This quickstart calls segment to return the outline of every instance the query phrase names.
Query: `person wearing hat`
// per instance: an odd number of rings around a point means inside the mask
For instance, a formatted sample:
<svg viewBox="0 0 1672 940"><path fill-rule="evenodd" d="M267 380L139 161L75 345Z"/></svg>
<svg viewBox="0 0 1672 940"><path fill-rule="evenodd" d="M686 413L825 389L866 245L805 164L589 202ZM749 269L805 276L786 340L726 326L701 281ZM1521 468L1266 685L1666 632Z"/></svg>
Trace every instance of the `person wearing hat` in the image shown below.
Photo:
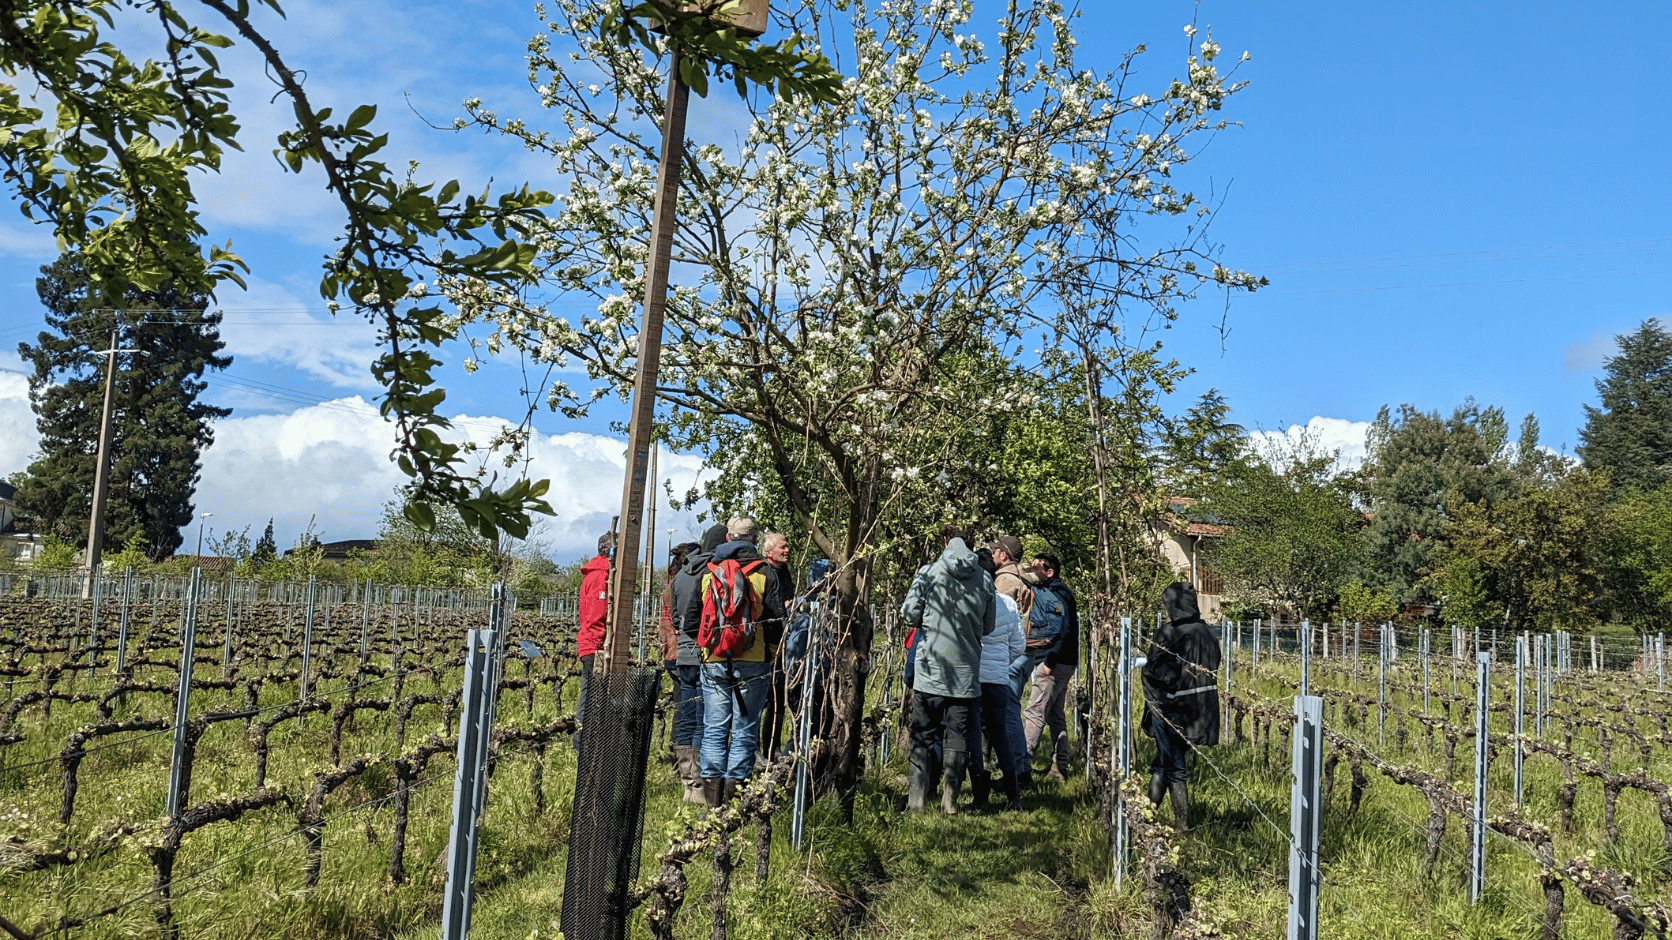
<svg viewBox="0 0 1672 940"><path fill-rule="evenodd" d="M576 719L584 723L584 709L592 671L594 657L604 640L609 610L608 590L610 561L615 545L615 534L609 531L598 538L598 555L584 563L581 569L582 579L577 602L578 627L577 654L582 666L581 694L576 706Z"/></svg>
<svg viewBox="0 0 1672 940"><path fill-rule="evenodd" d="M1048 650L1042 646L1029 646L1010 663L1009 680L1011 700L1006 711L1004 730L1015 762L1013 766L1002 768L1006 776L1015 775L1019 784L1024 787L1032 786L1032 769L1026 746L1025 729L1022 714L1023 691L1033 671L1043 660ZM1018 612L1024 639L1029 633L1029 617L1035 598L1031 583L1031 574L1021 563L1025 557L1021 541L1013 535L1001 535L988 546L997 569L993 577L996 593L1011 598Z"/></svg>

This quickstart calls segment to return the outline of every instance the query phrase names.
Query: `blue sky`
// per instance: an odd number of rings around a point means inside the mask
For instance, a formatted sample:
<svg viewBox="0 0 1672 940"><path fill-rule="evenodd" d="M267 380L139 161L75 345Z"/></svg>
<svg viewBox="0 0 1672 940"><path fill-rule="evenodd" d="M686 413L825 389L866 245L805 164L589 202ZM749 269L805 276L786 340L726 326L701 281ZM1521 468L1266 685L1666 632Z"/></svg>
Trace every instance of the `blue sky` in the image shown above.
<svg viewBox="0 0 1672 940"><path fill-rule="evenodd" d="M1085 66L1111 68L1122 50L1147 43L1139 75L1160 82L1179 68L1188 41L1181 28L1193 18L1231 53L1251 52L1237 76L1251 83L1226 106L1236 122L1193 167L1198 188L1230 189L1214 231L1228 262L1269 276L1271 287L1233 301L1222 337L1217 297L1190 306L1165 340L1175 356L1198 370L1172 403L1180 410L1209 386L1225 391L1240 423L1273 431L1315 421L1329 441L1350 451L1381 404L1449 409L1467 397L1504 407L1512 423L1536 412L1548 446L1571 447L1613 336L1668 310L1662 280L1672 272L1671 187L1666 171L1668 90L1649 49L1672 25L1672 4L1229 3L1086 3L1081 54ZM198 501L214 527L278 520L282 542L313 518L328 539L366 536L399 476L387 464L388 437L370 414L372 331L356 321L331 321L316 298L317 266L337 223L315 177L281 173L268 153L284 118L257 67L235 55L247 150L200 188L208 227L252 263L252 291L221 296L234 368L212 382L212 396L236 409L207 457ZM538 157L493 139L428 129L418 115L445 125L473 95L511 115L535 112L523 75L523 43L538 27L531 2L488 0L443 3L294 0L270 31L321 104L379 103L393 161L420 160L420 177L560 186ZM619 491L620 456L604 421L577 424L543 413L535 473L553 477L559 515L544 534L559 558L579 554L606 520ZM0 222L0 475L22 468L35 446L14 347L40 324L34 270L53 256L50 240L9 209ZM467 380L451 356L448 407L478 433L523 409L515 363L495 363ZM721 89L693 106L693 127L732 111ZM701 471L694 459L665 456L681 488ZM992 22L1002 4L975 0L975 23Z"/></svg>

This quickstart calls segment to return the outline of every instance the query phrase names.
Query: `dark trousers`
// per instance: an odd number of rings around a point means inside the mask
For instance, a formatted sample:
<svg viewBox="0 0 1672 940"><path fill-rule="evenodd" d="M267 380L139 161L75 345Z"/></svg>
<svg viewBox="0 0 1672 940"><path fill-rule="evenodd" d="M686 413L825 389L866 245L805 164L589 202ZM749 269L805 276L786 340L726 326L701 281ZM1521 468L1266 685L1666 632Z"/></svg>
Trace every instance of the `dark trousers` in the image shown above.
<svg viewBox="0 0 1672 940"><path fill-rule="evenodd" d="M954 698L915 691L911 699L909 718L913 751L930 754L944 743L945 752L966 751L971 731L972 706L978 700L971 698Z"/></svg>
<svg viewBox="0 0 1672 940"><path fill-rule="evenodd" d="M580 692L575 708L576 719L584 725L584 712L588 690L590 685L593 669L594 654L590 654L579 658L582 668Z"/></svg>
<svg viewBox="0 0 1672 940"><path fill-rule="evenodd" d="M675 712L673 746L700 747L702 742L703 716L703 705L700 681L701 664L678 665L676 661L668 661L664 666L674 682Z"/></svg>
<svg viewBox="0 0 1672 940"><path fill-rule="evenodd" d="M1003 770L1006 776L1014 775L1018 757L1013 752L1006 724L1008 713L1012 709L1013 691L1008 683L982 683L979 707L972 708L971 750L969 768L975 773L987 772L985 753L988 744L992 745L997 759L994 770Z"/></svg>
<svg viewBox="0 0 1672 940"><path fill-rule="evenodd" d="M769 696L761 722L759 749L760 754L769 761L776 758L781 746L781 730L788 708L786 670L776 658L772 665Z"/></svg>
<svg viewBox="0 0 1672 940"><path fill-rule="evenodd" d="M1190 747L1173 725L1153 712L1147 729L1156 741L1157 752L1150 769L1152 774L1160 774L1169 782L1188 782L1188 772L1186 761Z"/></svg>

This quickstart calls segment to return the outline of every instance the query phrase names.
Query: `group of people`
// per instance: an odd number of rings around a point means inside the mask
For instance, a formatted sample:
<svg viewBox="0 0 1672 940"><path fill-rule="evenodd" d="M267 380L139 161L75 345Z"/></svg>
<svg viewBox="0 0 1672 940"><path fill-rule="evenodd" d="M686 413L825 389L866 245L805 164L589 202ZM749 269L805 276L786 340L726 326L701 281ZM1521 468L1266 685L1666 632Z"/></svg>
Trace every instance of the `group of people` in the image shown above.
<svg viewBox="0 0 1672 940"><path fill-rule="evenodd" d="M972 551L970 533L951 525L942 529L940 555L917 571L900 610L908 632L905 711L910 736L906 808L922 810L938 783L942 811L954 815L967 777L975 809L986 809L996 785L1009 808L1020 808L1022 791L1033 788L1033 757L1049 731L1048 779L1065 781L1071 758L1066 711L1068 692L1079 663L1082 632L1077 594L1063 581L1060 559L1049 551L1026 555L1019 539L1005 534ZM755 519L739 515L707 530L700 541L673 546L661 607L660 636L665 669L675 685L672 749L687 801L716 807L730 798L755 767L757 755L775 755L789 698L782 649L797 590L785 535L759 532ZM1161 598L1169 619L1153 636L1141 669L1146 702L1142 728L1157 741L1148 795L1158 804L1170 794L1178 826L1189 825L1188 756L1192 748L1218 743L1218 636L1201 621L1194 589L1175 582ZM604 640L613 534L599 540L599 555L584 565L578 612L583 717L593 658Z"/></svg>
<svg viewBox="0 0 1672 940"><path fill-rule="evenodd" d="M788 603L796 596L794 576L789 569L787 539L780 533L761 534L753 518L740 515L706 530L700 541L673 546L661 601L659 634L664 667L674 684L673 750L686 801L716 806L730 798L754 769L757 751L769 756L777 750L785 709L786 685L778 654L783 641ZM613 534L599 540L599 555L585 563L577 610L580 623L577 651L582 664L582 691L578 717L583 717L593 658L603 641L608 613L608 573L614 545ZM745 608L733 619L747 623L751 640L722 649L717 640L725 614L716 610L717 582L729 575L742 580L735 586ZM704 636L704 616L714 637Z"/></svg>
<svg viewBox="0 0 1672 940"><path fill-rule="evenodd" d="M1078 598L1063 580L1060 559L1045 551L1025 557L1019 538L1004 535L973 551L968 532L952 525L942 529L940 556L917 571L900 612L908 626L907 711L911 744L908 757L907 811L923 809L938 781L942 812L957 815L962 784L969 779L974 808L987 808L995 782L1002 786L1007 808L1020 808L1022 791L1033 787L1033 761L1045 731L1050 731L1049 779L1065 781L1071 757L1065 708L1069 686L1079 665L1081 631ZM1193 587L1174 582L1161 598L1169 619L1152 638L1141 668L1146 701L1142 729L1157 740L1148 795L1157 804L1170 795L1179 828L1189 827L1188 756L1193 748L1218 744L1217 678L1221 652L1216 634L1201 620Z"/></svg>

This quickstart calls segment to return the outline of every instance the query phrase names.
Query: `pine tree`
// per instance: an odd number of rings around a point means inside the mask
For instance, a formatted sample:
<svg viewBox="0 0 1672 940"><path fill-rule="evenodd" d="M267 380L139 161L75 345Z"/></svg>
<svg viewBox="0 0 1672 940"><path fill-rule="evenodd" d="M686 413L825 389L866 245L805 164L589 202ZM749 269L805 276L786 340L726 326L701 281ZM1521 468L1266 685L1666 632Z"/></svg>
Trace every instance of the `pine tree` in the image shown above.
<svg viewBox="0 0 1672 940"><path fill-rule="evenodd" d="M114 331L117 348L131 351L117 355L104 550L118 549L138 536L153 559L168 557L182 544L181 527L192 522L201 451L213 441L210 422L232 412L200 401L206 370L228 368L232 357L220 355L219 312L207 313L208 297L177 291L170 286L122 298L120 310L110 309L110 301L97 296L77 255L65 255L43 269L36 290L46 309L46 326L35 345L19 344L19 353L32 367L30 397L41 435L40 450L17 494L18 503L50 531L85 542L91 503L103 392L105 355Z"/></svg>
<svg viewBox="0 0 1672 940"><path fill-rule="evenodd" d="M1501 408L1479 406L1471 398L1445 418L1437 411L1424 412L1410 405L1401 405L1397 417L1384 406L1367 432L1368 457L1360 474L1359 499L1373 515L1364 532L1366 559L1365 584L1390 591L1401 604L1424 603L1439 598L1428 576L1432 573L1431 553L1443 543L1449 506L1454 502L1489 505L1513 495L1513 477L1507 425Z"/></svg>
<svg viewBox="0 0 1672 940"><path fill-rule="evenodd" d="M250 558L250 562L252 569L258 572L277 558L277 549L273 526L273 520L271 516L262 535L256 544Z"/></svg>
<svg viewBox="0 0 1672 940"><path fill-rule="evenodd" d="M1581 444L1576 448L1587 469L1607 469L1615 493L1629 489L1652 490L1672 479L1672 336L1655 317L1644 321L1635 332L1616 337L1620 352L1605 362L1605 377L1596 381L1601 407L1586 405L1586 425L1580 429Z"/></svg>

